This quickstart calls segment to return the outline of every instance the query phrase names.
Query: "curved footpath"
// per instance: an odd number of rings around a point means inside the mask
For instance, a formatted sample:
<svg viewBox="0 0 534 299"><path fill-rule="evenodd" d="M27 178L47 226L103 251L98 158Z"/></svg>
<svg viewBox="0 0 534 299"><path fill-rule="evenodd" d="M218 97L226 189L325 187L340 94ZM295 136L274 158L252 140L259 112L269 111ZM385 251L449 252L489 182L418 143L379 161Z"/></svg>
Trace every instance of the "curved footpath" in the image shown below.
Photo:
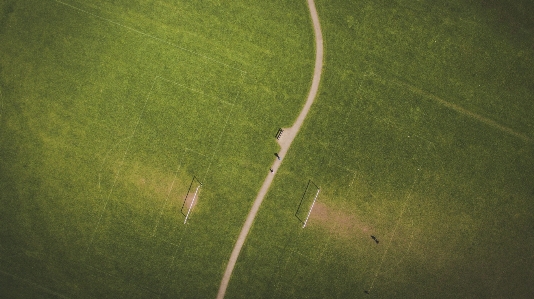
<svg viewBox="0 0 534 299"><path fill-rule="evenodd" d="M313 0L307 0L312 20L316 43L316 55L313 79L309 94L306 102L297 119L291 128L285 128L280 140L278 141L281 147L279 154L281 160L276 159L272 166L273 172L268 174L260 190L248 215L237 240L229 260L218 292L217 299L223 299L231 276L239 255L256 215L263 200L290 146L302 125L317 94L322 72L323 62L323 40L318 15Z"/></svg>

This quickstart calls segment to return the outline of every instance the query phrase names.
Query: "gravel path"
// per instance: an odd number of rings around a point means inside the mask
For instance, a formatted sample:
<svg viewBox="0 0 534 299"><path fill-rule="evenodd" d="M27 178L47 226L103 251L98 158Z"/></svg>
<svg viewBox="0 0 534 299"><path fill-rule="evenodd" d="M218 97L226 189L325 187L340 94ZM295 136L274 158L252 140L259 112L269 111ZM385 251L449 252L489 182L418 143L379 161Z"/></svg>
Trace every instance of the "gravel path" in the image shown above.
<svg viewBox="0 0 534 299"><path fill-rule="evenodd" d="M313 0L307 0L312 20L316 43L316 57L313 78L309 94L306 102L297 119L291 128L285 128L280 140L278 141L281 147L279 154L281 159L275 159L272 166L273 172L268 174L260 190L248 215L237 240L229 260L217 295L217 299L223 299L234 268L241 250L255 218L261 204L290 146L301 127L317 94L322 72L323 62L323 40L318 15Z"/></svg>

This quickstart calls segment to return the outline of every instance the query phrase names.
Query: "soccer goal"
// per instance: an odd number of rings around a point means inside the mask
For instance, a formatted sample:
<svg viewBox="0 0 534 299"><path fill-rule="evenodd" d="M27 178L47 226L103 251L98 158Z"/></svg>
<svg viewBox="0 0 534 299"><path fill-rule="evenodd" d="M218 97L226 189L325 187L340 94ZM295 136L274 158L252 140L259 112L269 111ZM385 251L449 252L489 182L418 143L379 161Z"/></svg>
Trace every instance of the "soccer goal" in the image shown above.
<svg viewBox="0 0 534 299"><path fill-rule="evenodd" d="M302 223L302 228L306 227L310 216L320 191L320 187L317 186L313 181L309 180L298 207L295 213L295 217Z"/></svg>
<svg viewBox="0 0 534 299"><path fill-rule="evenodd" d="M186 195L183 202L181 210L182 215L185 217L184 224L186 224L189 218L191 213L199 194L200 189L202 186L202 184L195 175L193 177L189 187ZM187 212L184 211L187 210Z"/></svg>

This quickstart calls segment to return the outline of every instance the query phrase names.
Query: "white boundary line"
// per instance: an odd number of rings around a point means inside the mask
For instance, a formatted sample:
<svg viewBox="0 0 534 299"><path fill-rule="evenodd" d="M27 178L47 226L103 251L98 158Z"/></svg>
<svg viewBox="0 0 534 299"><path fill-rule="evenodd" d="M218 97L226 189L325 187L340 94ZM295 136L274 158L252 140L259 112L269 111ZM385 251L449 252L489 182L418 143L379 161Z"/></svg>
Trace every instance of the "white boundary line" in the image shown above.
<svg viewBox="0 0 534 299"><path fill-rule="evenodd" d="M213 99L223 103L227 105L234 106L235 104L219 98L214 96L209 95L200 90L195 89L185 85L171 80L160 76L157 76L157 78L167 82L171 84L176 85L189 90L196 93L200 94L205 97Z"/></svg>
<svg viewBox="0 0 534 299"><path fill-rule="evenodd" d="M152 236L155 237L158 225L163 214L165 208L170 197L170 195L174 187L174 185L178 175L178 173L181 167L181 164L180 164L175 172L175 174L172 182L164 202L159 214L157 217L155 226L153 232Z"/></svg>
<svg viewBox="0 0 534 299"><path fill-rule="evenodd" d="M95 228L92 234L91 238L87 247L86 254L87 255L92 244L97 231L98 231L103 215L111 198L111 195L117 182L118 178L120 175L120 170L121 170L130 147L132 139L135 135L140 122L145 112L147 104L149 100L153 90L156 82L156 78L155 77L151 88L149 92L137 120L132 133L129 137L130 138L127 145L121 161L120 165L116 174L109 192L106 199L105 198L104 206L101 213L99 217Z"/></svg>
<svg viewBox="0 0 534 299"><path fill-rule="evenodd" d="M184 224L186 224L190 214L191 210L193 206L199 190L201 186L200 184L199 186L197 186L194 196L190 204L186 217L184 221Z"/></svg>
<svg viewBox="0 0 534 299"><path fill-rule="evenodd" d="M413 93L420 95L432 100L436 103L440 105L450 109L465 116L485 124L507 134L523 140L525 142L530 143L534 143L534 140L529 136L524 133L519 132L496 121L492 119L467 109L459 105L452 102L446 100L430 92L424 90L408 83L395 79L387 80L398 86L404 87Z"/></svg>
<svg viewBox="0 0 534 299"><path fill-rule="evenodd" d="M184 238L184 237L188 231L189 226L185 226L185 228L182 232L180 236L180 238L177 244L161 239L162 240L176 247L172 257L168 270L167 275L166 275L164 280L162 280L162 284L160 289L158 293L158 298L161 298L164 289L166 285L171 272L173 269L176 258L181 247L181 244Z"/></svg>
<svg viewBox="0 0 534 299"><path fill-rule="evenodd" d="M240 95L240 91L238 91L234 99L233 103L221 99L217 97L208 95L202 91L198 90L160 76L156 76L156 79L161 79L161 80L171 84L176 85L194 92L199 94L203 96L217 101L226 105L230 105L230 111L229 111L223 126L223 128L216 144L213 148L213 151L211 155L211 158L206 154L201 153L189 148L184 148L184 151L190 151L199 155L203 156L208 159L209 159L209 163L207 167L206 171L204 175L204 184L210 169L211 165L216 154L220 143L223 137L228 125L229 120L232 116L234 107L235 107ZM242 73L241 76L243 79L246 73Z"/></svg>
<svg viewBox="0 0 534 299"><path fill-rule="evenodd" d="M319 188L316 193L315 197L308 213L305 221L302 227L303 228L305 228L307 224L308 220L310 216L315 203L319 194L320 190Z"/></svg>
<svg viewBox="0 0 534 299"><path fill-rule="evenodd" d="M64 2L59 0L52 0L58 3L71 8L78 11L89 15L107 22L124 28L131 31L147 37L160 42L171 46L178 49L206 59L229 68L233 69L246 74L247 72L243 70L222 62L218 60L183 47L163 39L147 33L141 31L112 20L98 15L90 12L78 7Z"/></svg>
<svg viewBox="0 0 534 299"><path fill-rule="evenodd" d="M297 250L291 250L291 246L288 242L286 246L278 246L278 248L282 250L283 254L280 260L285 257L288 252L287 257L284 262L280 262L280 267L276 271L273 277L274 277L275 281L274 285L273 298L279 298L278 293L282 286L284 282L280 280L280 276L284 274L281 273L285 273L288 265L292 258L297 252ZM292 238L293 240L292 245L297 243L301 236L304 230L299 229L296 233L296 237ZM305 256L299 252L298 252L301 256Z"/></svg>
<svg viewBox="0 0 534 299"><path fill-rule="evenodd" d="M111 152L115 150L123 141L132 137L131 135L124 138L122 138L113 145L110 148L106 153L102 162L99 169L98 178L98 188L100 193L102 193L101 184L101 177L104 166Z"/></svg>
<svg viewBox="0 0 534 299"><path fill-rule="evenodd" d="M368 290L368 292L372 292L371 291L374 287L375 282L377 279L385 259L387 255L388 251L391 246L393 238L395 237L398 226L402 218L406 208L408 201L410 198L411 194L410 194L403 207L394 227L393 231L389 239L388 245L385 250L382 256L379 264L375 272L375 274Z"/></svg>
<svg viewBox="0 0 534 299"><path fill-rule="evenodd" d="M4 104L2 90L0 90L0 120L2 115L4 108Z"/></svg>
<svg viewBox="0 0 534 299"><path fill-rule="evenodd" d="M415 185L418 180L417 174L417 170L415 170L416 172L416 176L414 179L414 181L401 210L396 222L389 240L389 242L383 254L380 262L376 270L375 274L373 278L370 286L368 290L366 291L370 292L374 287L374 285L379 275L383 264L389 249L391 247L392 241L396 234L397 229L400 222L403 218L406 209L408 205L408 203L412 197L412 193L414 189Z"/></svg>

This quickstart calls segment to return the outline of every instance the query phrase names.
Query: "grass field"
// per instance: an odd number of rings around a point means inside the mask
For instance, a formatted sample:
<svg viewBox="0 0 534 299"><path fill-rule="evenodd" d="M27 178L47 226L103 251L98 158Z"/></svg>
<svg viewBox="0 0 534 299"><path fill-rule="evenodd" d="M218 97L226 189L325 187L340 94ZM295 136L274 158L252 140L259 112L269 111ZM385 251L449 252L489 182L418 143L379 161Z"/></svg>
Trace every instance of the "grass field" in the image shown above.
<svg viewBox="0 0 534 299"><path fill-rule="evenodd" d="M317 1L317 6L322 22L327 54L321 93L264 203L236 269L228 292L229 298L528 298L534 296L534 250L534 145L534 41L533 5L525 1L450 1L446 3L402 1ZM294 216L309 178L322 188L306 229ZM371 235L378 237L379 245L371 239Z"/></svg>
<svg viewBox="0 0 534 299"><path fill-rule="evenodd" d="M48 1L1 1L0 82L1 86L0 139L0 220L0 297L23 298L65 297L70 298L207 298L215 296L226 262L245 216L277 147L272 137L278 127L290 122L300 109L313 65L313 45L305 3L282 2L250 5L241 2L224 6L216 2L192 4L163 1ZM193 176L203 183L187 226L180 209Z"/></svg>
<svg viewBox="0 0 534 299"><path fill-rule="evenodd" d="M314 66L313 33L305 1L233 2L205 1L193 4L165 0L149 2L139 1L0 1L0 298L214 298L226 263L243 222L278 148L273 137L278 128L291 125L304 102ZM527 298L534 296L534 183L534 6L527 1L449 1L441 4L428 1L331 1L316 1L325 40L326 58L319 96L276 177L242 251L227 292L227 298ZM305 230L295 215L309 179L321 189ZM187 225L180 210L193 177L202 183L197 201ZM305 193L303 208L310 205L315 194Z"/></svg>

